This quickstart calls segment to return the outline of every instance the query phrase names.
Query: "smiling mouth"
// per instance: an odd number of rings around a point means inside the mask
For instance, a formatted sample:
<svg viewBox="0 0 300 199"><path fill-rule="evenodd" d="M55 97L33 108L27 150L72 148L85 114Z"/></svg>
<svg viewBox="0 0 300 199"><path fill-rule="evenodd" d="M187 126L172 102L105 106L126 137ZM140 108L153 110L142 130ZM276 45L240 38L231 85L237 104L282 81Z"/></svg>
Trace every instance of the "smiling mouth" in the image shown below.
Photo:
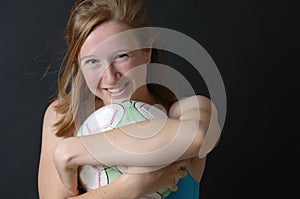
<svg viewBox="0 0 300 199"><path fill-rule="evenodd" d="M104 89L107 90L109 94L110 93L112 95L118 95L122 93L126 88L128 86L129 82L126 83L122 86L117 87L113 88L108 88Z"/></svg>

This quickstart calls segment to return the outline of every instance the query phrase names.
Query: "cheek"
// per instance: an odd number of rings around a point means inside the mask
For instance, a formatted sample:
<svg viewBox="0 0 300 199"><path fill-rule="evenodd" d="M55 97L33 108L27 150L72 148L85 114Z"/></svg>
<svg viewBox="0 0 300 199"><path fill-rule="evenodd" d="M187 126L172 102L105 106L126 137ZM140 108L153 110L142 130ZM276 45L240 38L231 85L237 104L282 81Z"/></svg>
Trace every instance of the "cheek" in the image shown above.
<svg viewBox="0 0 300 199"><path fill-rule="evenodd" d="M144 84L146 80L147 73L147 69L146 64L141 64L143 65L128 66L126 69L126 73L124 73L126 77L134 81L136 84L141 85L139 84Z"/></svg>
<svg viewBox="0 0 300 199"><path fill-rule="evenodd" d="M128 73L132 73L133 71L133 73L142 72L141 67L145 68L146 64L146 60L140 55L139 55L129 60L125 63L122 64L122 66L120 66L120 70L122 70L122 74Z"/></svg>
<svg viewBox="0 0 300 199"><path fill-rule="evenodd" d="M118 71L119 71L123 74L124 74L129 71L133 69L134 67L138 65L134 60L129 60L124 63L120 64L119 69L118 67Z"/></svg>
<svg viewBox="0 0 300 199"><path fill-rule="evenodd" d="M99 82L100 78L99 72L98 72L94 70L82 70L82 74L83 74L85 80L88 87L92 93L95 93L97 87Z"/></svg>

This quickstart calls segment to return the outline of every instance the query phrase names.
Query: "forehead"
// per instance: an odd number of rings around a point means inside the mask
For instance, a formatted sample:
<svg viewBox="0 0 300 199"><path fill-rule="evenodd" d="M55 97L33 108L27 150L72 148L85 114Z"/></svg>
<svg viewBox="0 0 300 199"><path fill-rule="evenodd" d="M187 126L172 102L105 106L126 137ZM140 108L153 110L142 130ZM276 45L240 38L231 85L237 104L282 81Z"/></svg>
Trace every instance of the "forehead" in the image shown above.
<svg viewBox="0 0 300 199"><path fill-rule="evenodd" d="M106 53L108 51L117 50L117 48L124 47L128 47L134 45L133 40L137 40L135 39L134 39L132 33L131 36L128 34L122 34L122 31L123 32L130 29L126 24L123 24L116 21L110 21L103 23L94 29L91 33L87 38L81 48L79 55L79 57L81 57L96 51L101 51L101 49L105 49Z"/></svg>

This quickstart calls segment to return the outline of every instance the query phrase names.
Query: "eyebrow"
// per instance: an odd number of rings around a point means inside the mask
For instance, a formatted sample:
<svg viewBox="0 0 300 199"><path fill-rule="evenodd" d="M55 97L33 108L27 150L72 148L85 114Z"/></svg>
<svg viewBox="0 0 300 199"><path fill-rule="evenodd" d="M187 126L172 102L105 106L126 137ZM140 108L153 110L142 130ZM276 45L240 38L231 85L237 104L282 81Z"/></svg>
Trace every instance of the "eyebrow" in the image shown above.
<svg viewBox="0 0 300 199"><path fill-rule="evenodd" d="M129 50L131 49L121 49L119 50L118 50L112 53L114 55L115 55L121 52L131 52L135 50L133 49ZM95 55L86 55L81 58L78 59L81 61L87 58L97 58L97 56Z"/></svg>
<svg viewBox="0 0 300 199"><path fill-rule="evenodd" d="M91 57L95 58L97 56L93 55L88 55L84 56L81 58L78 59L81 61L87 58L93 58Z"/></svg>

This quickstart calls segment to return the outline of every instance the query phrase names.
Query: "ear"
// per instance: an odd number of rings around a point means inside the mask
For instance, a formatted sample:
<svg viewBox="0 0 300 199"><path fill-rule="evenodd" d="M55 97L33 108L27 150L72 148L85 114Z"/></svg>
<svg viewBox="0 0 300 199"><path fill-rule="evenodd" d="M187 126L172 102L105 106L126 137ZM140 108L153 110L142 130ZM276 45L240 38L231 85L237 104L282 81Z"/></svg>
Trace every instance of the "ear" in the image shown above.
<svg viewBox="0 0 300 199"><path fill-rule="evenodd" d="M151 61L152 54L152 50L153 49L149 48L145 50L145 56L146 62L148 65Z"/></svg>

